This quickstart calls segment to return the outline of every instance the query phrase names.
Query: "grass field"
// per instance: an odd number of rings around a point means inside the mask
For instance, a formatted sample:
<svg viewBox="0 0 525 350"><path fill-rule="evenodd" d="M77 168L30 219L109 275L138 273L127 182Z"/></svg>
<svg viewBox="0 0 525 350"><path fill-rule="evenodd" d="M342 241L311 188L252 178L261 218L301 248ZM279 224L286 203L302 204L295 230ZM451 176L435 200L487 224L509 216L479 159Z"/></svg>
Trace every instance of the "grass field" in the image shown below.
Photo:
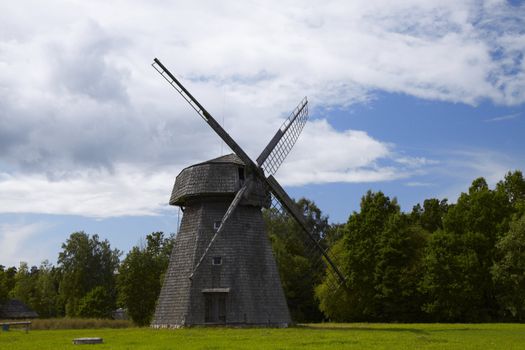
<svg viewBox="0 0 525 350"><path fill-rule="evenodd" d="M146 328L55 330L31 330L28 334L21 330L14 330L0 333L0 350L26 350L77 349L81 348L96 349L314 349L491 349L525 349L525 324L327 324L309 325L284 329L269 329L261 328L243 329L221 328L197 328L173 330L158 330ZM102 337L105 344L91 345L72 345L72 339L78 337Z"/></svg>

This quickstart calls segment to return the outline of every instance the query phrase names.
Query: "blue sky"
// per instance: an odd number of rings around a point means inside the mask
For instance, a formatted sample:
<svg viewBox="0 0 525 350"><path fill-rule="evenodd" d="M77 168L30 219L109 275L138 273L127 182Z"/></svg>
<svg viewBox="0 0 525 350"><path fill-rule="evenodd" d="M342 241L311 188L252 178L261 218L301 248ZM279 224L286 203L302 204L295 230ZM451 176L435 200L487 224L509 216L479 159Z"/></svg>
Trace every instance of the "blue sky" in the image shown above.
<svg viewBox="0 0 525 350"><path fill-rule="evenodd" d="M151 231L175 232L179 211L167 204L174 179L183 167L227 153L215 134L149 65L158 56L255 159L277 128L305 94L310 100L310 120L293 150L276 176L294 198L305 196L315 201L332 222L344 222L352 211L358 210L361 197L369 188L397 198L404 211L427 198L448 198L451 203L479 176L484 176L492 187L510 170L525 170L525 5L519 1L361 1L297 2L293 1L203 2L196 4L174 1L92 1L88 3L54 0L45 3L30 1L0 4L0 265L18 265L21 260L36 265L45 258L55 263L59 249L71 232L82 230L109 239L112 245L126 252Z"/></svg>
<svg viewBox="0 0 525 350"><path fill-rule="evenodd" d="M414 174L407 178L390 181L312 185L289 189L295 197L304 196L315 199L321 208L329 213L332 220L336 222L344 222L352 211L359 211L359 199L367 190L382 191L391 197L396 197L403 210L410 211L413 206L429 198L447 199L454 203L461 191L466 191L473 180L481 176L486 178L492 186L503 177L506 171L525 170L525 136L525 109L523 105L511 106L502 106L486 101L474 106L465 104L423 100L411 96L396 94L378 93L372 103L354 105L346 110L330 111L328 119L334 127L342 129L349 126L356 129L365 130L373 137L394 144L397 152L431 160L431 165L420 174Z"/></svg>

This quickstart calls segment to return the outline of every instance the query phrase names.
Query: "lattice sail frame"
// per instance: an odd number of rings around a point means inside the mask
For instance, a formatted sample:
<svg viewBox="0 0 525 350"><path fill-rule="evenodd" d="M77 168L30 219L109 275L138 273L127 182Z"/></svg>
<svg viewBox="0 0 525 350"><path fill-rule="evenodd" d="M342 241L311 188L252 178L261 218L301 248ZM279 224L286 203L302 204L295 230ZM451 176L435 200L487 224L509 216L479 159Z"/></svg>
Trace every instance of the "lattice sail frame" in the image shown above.
<svg viewBox="0 0 525 350"><path fill-rule="evenodd" d="M280 166L295 144L308 119L308 101L305 96L303 99L283 123L272 141L278 139L278 141L274 146L271 141L267 148L273 146L271 150L264 161L259 165L264 171L266 175L272 175L276 173ZM263 156L264 152L257 160L258 164Z"/></svg>

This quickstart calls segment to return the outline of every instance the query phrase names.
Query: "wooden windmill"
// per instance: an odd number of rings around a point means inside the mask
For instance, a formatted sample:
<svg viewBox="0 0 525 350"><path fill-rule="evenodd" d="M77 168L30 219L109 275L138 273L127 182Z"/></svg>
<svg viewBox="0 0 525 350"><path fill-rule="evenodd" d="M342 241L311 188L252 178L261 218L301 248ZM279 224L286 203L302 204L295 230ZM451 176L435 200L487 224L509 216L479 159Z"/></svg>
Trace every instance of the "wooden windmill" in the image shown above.
<svg viewBox="0 0 525 350"><path fill-rule="evenodd" d="M308 117L308 102L305 97L277 132L254 163L244 151L206 110L167 69L159 60L155 58L153 66L180 94L235 153L186 168L177 176L169 204L180 206L184 212L152 323L153 327L179 327L195 325L216 324L259 326L287 326L291 320L262 216L262 208L268 208L273 204L285 209L297 222L315 251L320 262L325 264L334 289L345 282L345 278L309 229L303 214L273 176L295 143Z"/></svg>

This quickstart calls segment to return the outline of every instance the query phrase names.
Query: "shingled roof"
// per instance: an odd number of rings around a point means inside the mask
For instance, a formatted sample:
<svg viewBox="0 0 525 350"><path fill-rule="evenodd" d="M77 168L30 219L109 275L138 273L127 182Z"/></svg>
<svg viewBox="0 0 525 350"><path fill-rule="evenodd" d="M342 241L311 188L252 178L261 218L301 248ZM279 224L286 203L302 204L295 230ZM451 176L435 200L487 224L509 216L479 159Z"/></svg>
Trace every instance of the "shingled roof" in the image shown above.
<svg viewBox="0 0 525 350"><path fill-rule="evenodd" d="M0 305L0 319L18 319L37 318L38 314L21 301L15 299L11 299L6 301L3 305Z"/></svg>
<svg viewBox="0 0 525 350"><path fill-rule="evenodd" d="M212 159L198 164L193 165L193 166L198 165L210 163L232 163L237 164L243 166L245 165L241 159L236 155L236 154L233 153L229 154Z"/></svg>

